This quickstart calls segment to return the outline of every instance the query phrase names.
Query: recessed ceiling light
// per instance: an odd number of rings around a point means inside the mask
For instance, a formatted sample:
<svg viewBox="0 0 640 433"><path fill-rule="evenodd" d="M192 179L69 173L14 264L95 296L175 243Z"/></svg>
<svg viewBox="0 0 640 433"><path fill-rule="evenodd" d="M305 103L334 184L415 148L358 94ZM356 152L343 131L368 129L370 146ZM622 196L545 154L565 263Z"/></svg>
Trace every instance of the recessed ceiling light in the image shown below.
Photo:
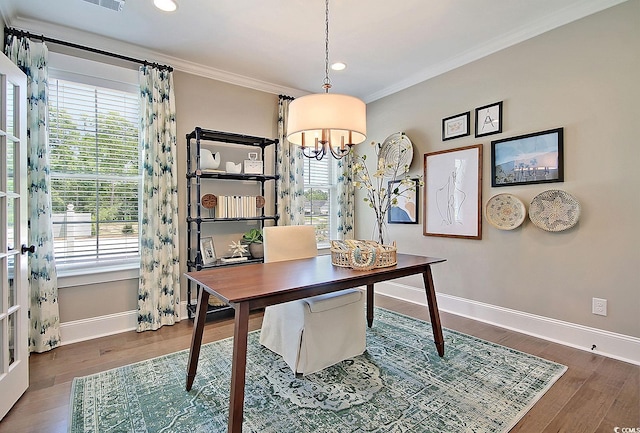
<svg viewBox="0 0 640 433"><path fill-rule="evenodd" d="M346 68L346 64L341 62L336 62L331 65L331 69L336 71L340 71L345 69Z"/></svg>
<svg viewBox="0 0 640 433"><path fill-rule="evenodd" d="M177 9L177 5L176 1L172 0L154 0L154 5L158 8L164 11L168 12L172 12L176 10Z"/></svg>

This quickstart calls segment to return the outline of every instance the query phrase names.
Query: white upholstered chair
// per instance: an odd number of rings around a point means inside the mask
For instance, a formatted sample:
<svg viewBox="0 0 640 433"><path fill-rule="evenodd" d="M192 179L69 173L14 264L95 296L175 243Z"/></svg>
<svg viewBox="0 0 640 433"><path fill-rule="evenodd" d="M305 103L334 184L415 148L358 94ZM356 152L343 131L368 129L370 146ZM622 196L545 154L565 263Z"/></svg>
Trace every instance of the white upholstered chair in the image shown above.
<svg viewBox="0 0 640 433"><path fill-rule="evenodd" d="M366 347L365 324L365 295L358 289L347 289L336 292L271 306L265 309L260 339L260 343L281 356L294 373L307 374L316 372L346 359L362 354ZM314 226L274 226L263 228L264 262L271 262L316 257L317 251Z"/></svg>

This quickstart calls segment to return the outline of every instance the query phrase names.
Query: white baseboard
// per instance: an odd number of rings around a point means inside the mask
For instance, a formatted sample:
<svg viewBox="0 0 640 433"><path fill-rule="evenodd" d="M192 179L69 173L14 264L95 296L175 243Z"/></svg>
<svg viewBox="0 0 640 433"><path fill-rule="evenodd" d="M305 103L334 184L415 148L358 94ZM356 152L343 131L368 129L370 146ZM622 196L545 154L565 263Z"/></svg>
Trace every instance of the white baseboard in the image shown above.
<svg viewBox="0 0 640 433"><path fill-rule="evenodd" d="M66 322L60 324L61 345L65 345L128 331L136 330L137 326L137 310L113 314Z"/></svg>
<svg viewBox="0 0 640 433"><path fill-rule="evenodd" d="M135 331L137 328L137 310L133 310L124 312L91 318L61 323L60 327L61 339L61 345L65 345L120 333L130 331ZM180 303L180 318L183 319L187 318L186 300Z"/></svg>
<svg viewBox="0 0 640 433"><path fill-rule="evenodd" d="M444 294L437 294L437 299L439 310L497 326L550 341L634 364L640 366L640 338L620 334L514 310ZM426 306L426 297L423 289L391 282L376 283L376 293ZM591 349L594 344L596 349Z"/></svg>
<svg viewBox="0 0 640 433"><path fill-rule="evenodd" d="M633 337L509 309L440 293L437 297L439 309L454 314L565 345L627 362L640 366L640 338ZM61 344L64 345L133 330L137 328L137 312L135 310L115 314L69 322L61 323ZM376 293L422 305L427 305L424 289L391 282L376 283ZM180 318L187 319L186 300L180 303ZM596 349L590 350L594 344Z"/></svg>

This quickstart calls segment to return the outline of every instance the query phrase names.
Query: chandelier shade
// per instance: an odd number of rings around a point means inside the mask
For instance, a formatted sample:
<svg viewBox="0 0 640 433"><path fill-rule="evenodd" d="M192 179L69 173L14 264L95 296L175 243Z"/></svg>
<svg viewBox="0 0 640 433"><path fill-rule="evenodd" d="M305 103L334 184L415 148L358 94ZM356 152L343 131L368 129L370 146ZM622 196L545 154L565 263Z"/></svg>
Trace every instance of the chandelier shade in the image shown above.
<svg viewBox="0 0 640 433"><path fill-rule="evenodd" d="M361 143L366 139L366 106L364 102L357 98L348 95L338 94L322 93L308 95L296 99L290 102L287 128L288 132L287 138L289 142L300 146L313 148L317 137L320 144L324 144L328 139L328 144L333 147L349 146Z"/></svg>
<svg viewBox="0 0 640 433"><path fill-rule="evenodd" d="M342 94L329 94L330 85L329 74L329 0L325 0L325 78L323 84L324 93L304 96L293 100L289 106L287 128L287 140L291 143L302 147L303 154L307 157L320 160L326 155L330 153L334 158L339 159L347 155L351 147L362 142L366 139L366 104L358 98Z"/></svg>

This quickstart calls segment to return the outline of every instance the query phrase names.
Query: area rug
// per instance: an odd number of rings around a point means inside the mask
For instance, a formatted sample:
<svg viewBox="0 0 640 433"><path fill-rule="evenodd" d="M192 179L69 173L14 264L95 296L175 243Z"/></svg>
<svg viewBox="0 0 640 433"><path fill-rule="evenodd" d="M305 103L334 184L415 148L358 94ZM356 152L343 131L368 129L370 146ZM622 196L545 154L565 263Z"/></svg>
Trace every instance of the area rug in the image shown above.
<svg viewBox="0 0 640 433"><path fill-rule="evenodd" d="M296 378L280 357L259 345L259 331L250 333L246 381L243 431L257 433L438 432L508 432L566 370L565 366L444 328L445 356L441 358L437 355L429 323L377 308L373 328L367 330L367 349L364 354L303 378ZM166 433L189 432L215 433L227 431L232 339L227 339L202 346L197 375L191 392L184 391L188 351L183 351L73 380L69 433L107 432Z"/></svg>

